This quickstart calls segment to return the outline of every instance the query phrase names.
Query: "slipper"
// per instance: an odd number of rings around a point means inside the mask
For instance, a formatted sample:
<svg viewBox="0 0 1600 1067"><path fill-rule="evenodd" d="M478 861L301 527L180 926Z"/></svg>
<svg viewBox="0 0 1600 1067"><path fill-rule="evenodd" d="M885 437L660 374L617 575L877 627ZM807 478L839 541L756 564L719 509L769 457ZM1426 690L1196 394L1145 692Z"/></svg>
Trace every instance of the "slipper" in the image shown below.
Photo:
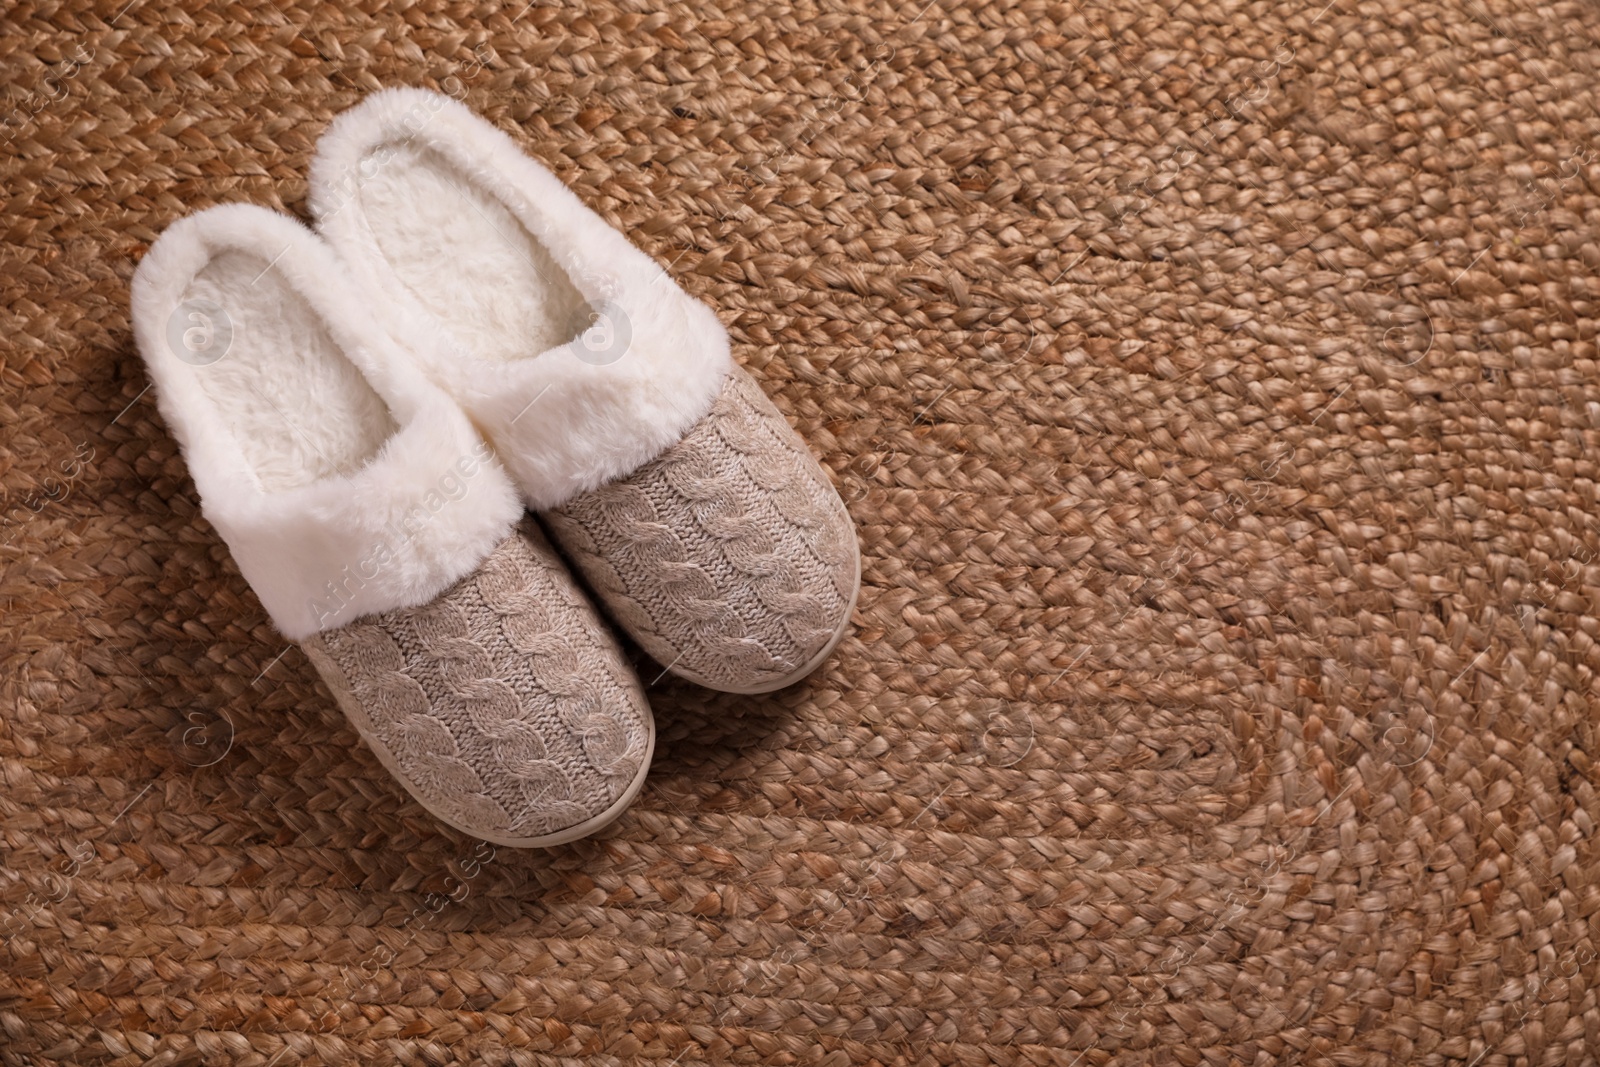
<svg viewBox="0 0 1600 1067"><path fill-rule="evenodd" d="M722 323L501 131L452 99L422 89L380 91L336 118L318 144L311 168L311 212L391 331L485 434L527 502L618 624L668 670L712 689L755 694L790 685L816 668L845 634L859 586L859 548L847 511L819 464L751 377L733 362Z"/></svg>
<svg viewBox="0 0 1600 1067"><path fill-rule="evenodd" d="M301 645L364 741L427 811L465 833L508 846L549 846L593 833L621 814L643 784L655 732L643 693L617 646L546 540L521 524L523 508L511 480L460 408L421 374L371 320L332 249L299 223L263 208L230 204L171 224L142 260L132 283L132 324L165 420L182 448L203 507L278 631Z"/></svg>

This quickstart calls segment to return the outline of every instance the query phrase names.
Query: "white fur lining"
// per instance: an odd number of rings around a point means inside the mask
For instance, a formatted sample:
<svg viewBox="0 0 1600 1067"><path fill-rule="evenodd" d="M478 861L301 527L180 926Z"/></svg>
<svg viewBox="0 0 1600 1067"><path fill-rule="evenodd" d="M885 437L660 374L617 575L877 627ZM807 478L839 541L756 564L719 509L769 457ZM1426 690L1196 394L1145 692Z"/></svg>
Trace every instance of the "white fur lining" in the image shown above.
<svg viewBox="0 0 1600 1067"><path fill-rule="evenodd" d="M160 409L184 453L206 516L219 532L277 628L293 641L380 611L424 605L472 570L510 532L522 509L512 483L458 406L417 371L370 318L333 251L298 222L263 208L229 204L172 224L141 261L131 287L135 337L155 385Z"/></svg>
<svg viewBox="0 0 1600 1067"><path fill-rule="evenodd" d="M426 371L462 405L495 447L534 509L547 509L631 472L675 443L709 410L732 366L726 331L709 308L688 296L651 260L586 206L550 172L523 153L511 138L452 99L417 88L379 91L336 118L318 144L311 168L311 207L320 228L346 262L398 342L418 354Z"/></svg>

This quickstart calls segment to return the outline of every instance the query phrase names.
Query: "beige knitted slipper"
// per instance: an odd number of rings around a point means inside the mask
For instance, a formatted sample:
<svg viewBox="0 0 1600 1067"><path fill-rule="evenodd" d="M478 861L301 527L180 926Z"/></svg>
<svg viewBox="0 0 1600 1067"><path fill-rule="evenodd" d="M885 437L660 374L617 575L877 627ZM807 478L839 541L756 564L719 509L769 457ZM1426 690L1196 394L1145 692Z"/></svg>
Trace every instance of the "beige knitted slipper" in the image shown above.
<svg viewBox="0 0 1600 1067"><path fill-rule="evenodd" d="M499 544L475 571L425 606L387 612L306 638L303 647L352 723L382 762L421 804L441 820L477 837L505 845L549 846L581 838L611 823L633 800L642 786L653 748L654 730L638 681L553 550L531 523Z"/></svg>
<svg viewBox="0 0 1600 1067"><path fill-rule="evenodd" d="M330 248L299 224L265 209L233 204L178 221L166 231L140 263L133 282L133 326L167 424L182 447L208 520L218 530L278 631L302 645L352 723L386 768L436 817L467 833L506 845L550 846L592 833L619 815L641 788L653 748L653 725L644 696L615 643L548 542L525 515L511 480L458 406L429 382L377 329Z"/></svg>
<svg viewBox="0 0 1600 1067"><path fill-rule="evenodd" d="M734 365L721 323L500 130L439 93L410 89L379 92L337 118L319 142L310 172L312 213L402 347L466 410L502 459L518 488L618 622L667 669L713 689L746 693L772 690L801 679L826 656L847 628L860 577L856 538L848 514L816 460L748 375Z"/></svg>
<svg viewBox="0 0 1600 1067"><path fill-rule="evenodd" d="M677 443L633 473L541 514L552 534L614 616L644 650L675 673L710 688L743 693L767 692L798 681L817 667L843 636L859 590L860 568L856 534L841 499L804 444L746 371L734 368L710 412Z"/></svg>

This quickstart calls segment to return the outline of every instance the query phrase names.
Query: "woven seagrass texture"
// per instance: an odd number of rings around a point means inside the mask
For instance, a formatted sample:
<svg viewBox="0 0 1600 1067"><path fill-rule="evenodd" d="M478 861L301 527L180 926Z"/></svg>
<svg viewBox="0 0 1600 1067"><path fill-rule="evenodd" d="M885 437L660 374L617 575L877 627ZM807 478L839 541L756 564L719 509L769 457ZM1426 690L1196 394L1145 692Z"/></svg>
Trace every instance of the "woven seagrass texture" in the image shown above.
<svg viewBox="0 0 1600 1067"><path fill-rule="evenodd" d="M0 17L4 253L0 478L6 495L0 654L0 1064L1340 1064L1582 1064L1599 1056L1596 728L1600 265L1600 14L1592 4L1524 0L846 4L276 3L102 2L10 5ZM738 356L835 475L862 536L863 586L852 632L812 679L770 697L715 697L638 662L660 727L654 768L634 808L600 837L545 852L496 851L439 826L363 750L302 654L276 637L198 505L131 346L126 283L149 241L186 210L245 199L302 214L312 140L338 109L385 84L426 84L457 95L508 130L726 321Z"/></svg>

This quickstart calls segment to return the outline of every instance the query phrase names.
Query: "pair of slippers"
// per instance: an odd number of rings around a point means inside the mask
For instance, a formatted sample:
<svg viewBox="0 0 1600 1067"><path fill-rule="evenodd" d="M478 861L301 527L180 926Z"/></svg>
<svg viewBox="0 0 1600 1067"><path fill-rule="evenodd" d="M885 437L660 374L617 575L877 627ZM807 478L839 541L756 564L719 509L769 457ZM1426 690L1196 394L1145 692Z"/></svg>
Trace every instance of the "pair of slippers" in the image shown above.
<svg viewBox="0 0 1600 1067"><path fill-rule="evenodd" d="M422 90L384 90L339 116L317 144L309 200L319 233L266 208L229 204L172 223L140 263L132 283L132 323L165 419L181 446L208 517L277 628L302 646L362 738L415 798L445 823L498 844L547 847L595 832L620 815L641 788L654 746L654 724L641 684L568 564L576 567L613 621L668 670L705 687L733 693L771 692L812 672L844 634L860 584L856 532L827 475L750 376L733 362L721 322L503 133L452 99Z"/></svg>

